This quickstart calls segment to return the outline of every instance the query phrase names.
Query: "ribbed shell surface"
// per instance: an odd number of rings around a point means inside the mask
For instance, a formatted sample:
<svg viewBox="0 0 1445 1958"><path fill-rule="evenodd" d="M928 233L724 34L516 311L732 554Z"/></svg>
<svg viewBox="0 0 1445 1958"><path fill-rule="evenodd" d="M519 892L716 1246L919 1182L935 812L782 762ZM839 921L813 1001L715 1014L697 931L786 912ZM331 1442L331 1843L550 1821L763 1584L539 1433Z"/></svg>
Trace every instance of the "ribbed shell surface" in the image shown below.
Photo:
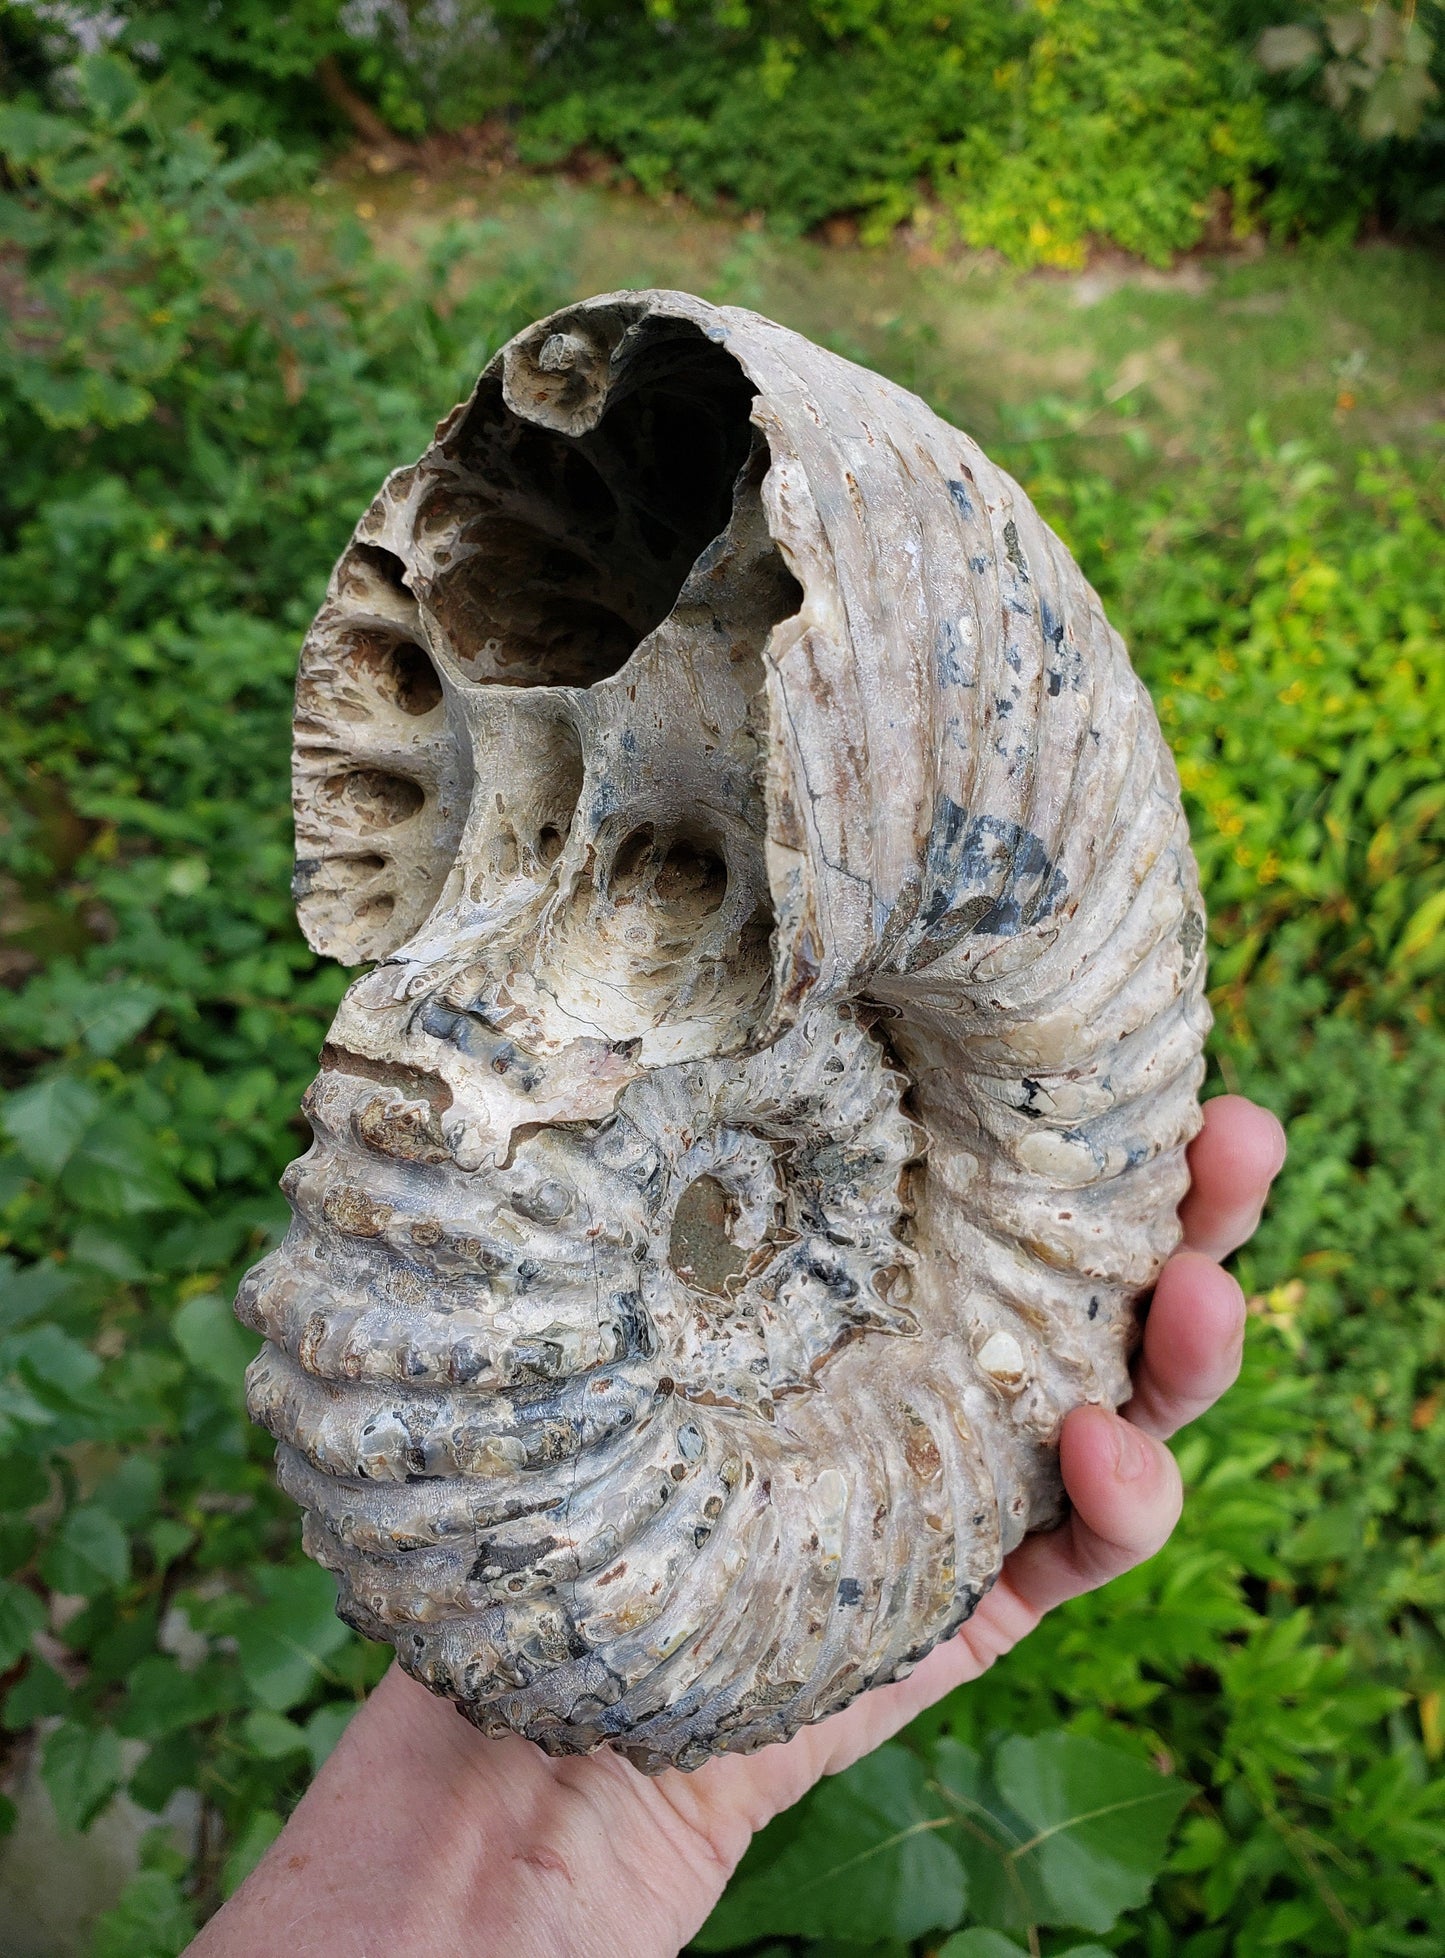
<svg viewBox="0 0 1445 1958"><path fill-rule="evenodd" d="M1070 1407L1125 1399L1141 1301L1173 1247L1202 1070L1204 925L1175 771L1146 694L1080 570L1016 484L914 396L752 314L667 291L588 300L521 333L361 520L303 652L297 708L298 907L313 944L371 968L346 995L307 1106L316 1142L287 1175L293 1229L244 1284L237 1310L267 1342L248 1376L251 1410L278 1437L280 1479L306 1511L306 1547L340 1577L342 1613L486 1731L519 1730L554 1752L617 1745L648 1771L778 1739L906 1670L971 1612L1020 1538L1062 1515L1056 1442Z"/></svg>

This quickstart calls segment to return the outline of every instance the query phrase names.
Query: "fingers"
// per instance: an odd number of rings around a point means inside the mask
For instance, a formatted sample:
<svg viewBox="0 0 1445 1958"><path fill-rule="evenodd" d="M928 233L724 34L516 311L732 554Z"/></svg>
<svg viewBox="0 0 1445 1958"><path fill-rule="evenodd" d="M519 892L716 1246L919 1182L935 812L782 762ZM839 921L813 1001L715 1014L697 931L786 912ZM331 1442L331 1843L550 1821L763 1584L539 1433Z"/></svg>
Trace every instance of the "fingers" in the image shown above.
<svg viewBox="0 0 1445 1958"><path fill-rule="evenodd" d="M1004 1580L1029 1610L1040 1615L1066 1600L1110 1581L1154 1554L1166 1542L1180 1515L1182 1496L1178 1467L1162 1443L1108 1409L1084 1405L1067 1416L1061 1433L1061 1468L1074 1510L1058 1530L1026 1540L1008 1559Z"/></svg>
<svg viewBox="0 0 1445 1958"><path fill-rule="evenodd" d="M1149 1436L1165 1439L1207 1410L1237 1379L1242 1358L1246 1319L1245 1299L1237 1281L1204 1253L1185 1250L1170 1260L1161 1274L1145 1325L1142 1350L1135 1368L1133 1396L1123 1413Z"/></svg>
<svg viewBox="0 0 1445 1958"><path fill-rule="evenodd" d="M1204 1126L1188 1151L1192 1185L1179 1211L1186 1247L1220 1260L1247 1240L1257 1225L1270 1184L1284 1163L1286 1149L1285 1131L1277 1116L1242 1097L1227 1094L1204 1105Z"/></svg>

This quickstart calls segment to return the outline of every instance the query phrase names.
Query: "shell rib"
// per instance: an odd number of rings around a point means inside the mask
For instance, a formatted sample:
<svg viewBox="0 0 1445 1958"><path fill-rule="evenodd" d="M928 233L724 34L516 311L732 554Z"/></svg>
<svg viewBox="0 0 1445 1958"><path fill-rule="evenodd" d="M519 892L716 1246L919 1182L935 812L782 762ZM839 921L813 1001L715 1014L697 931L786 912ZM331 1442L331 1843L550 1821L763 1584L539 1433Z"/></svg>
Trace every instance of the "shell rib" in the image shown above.
<svg viewBox="0 0 1445 1958"><path fill-rule="evenodd" d="M313 945L370 969L345 997L307 1103L315 1143L286 1174L292 1230L243 1284L237 1311L267 1342L248 1375L251 1412L278 1438L280 1479L306 1511L306 1548L340 1577L341 1612L486 1732L520 1731L555 1753L616 1745L648 1772L779 1739L909 1668L972 1611L1021 1537L1061 1517L1057 1432L1070 1407L1125 1399L1140 1302L1174 1244L1202 1073L1204 925L1175 771L1149 702L1094 594L1017 485L912 395L750 313L659 291L599 297L530 328L502 350L419 463L390 477L341 560L303 653L296 706L297 907Z"/></svg>

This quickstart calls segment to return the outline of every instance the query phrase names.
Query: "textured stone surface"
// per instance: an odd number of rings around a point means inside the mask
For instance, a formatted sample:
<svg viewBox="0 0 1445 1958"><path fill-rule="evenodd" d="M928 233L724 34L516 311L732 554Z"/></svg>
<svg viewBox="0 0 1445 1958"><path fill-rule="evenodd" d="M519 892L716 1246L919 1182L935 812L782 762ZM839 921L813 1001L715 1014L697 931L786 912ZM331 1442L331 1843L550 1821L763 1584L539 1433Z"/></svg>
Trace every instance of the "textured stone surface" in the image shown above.
<svg viewBox="0 0 1445 1958"><path fill-rule="evenodd" d="M486 1731L518 1729L555 1752L615 1743L649 1770L779 1738L908 1668L970 1613L1019 1539L1061 1515L1056 1436L1069 1407L1124 1399L1139 1301L1175 1242L1205 1036L1202 915L1174 769L1147 699L1087 583L1016 485L913 396L751 314L668 292L604 296L526 330L502 352L417 465L394 473L358 526L303 650L296 708L297 905L313 945L368 970L343 1001L306 1106L316 1143L287 1174L293 1229L244 1283L237 1310L267 1341L249 1376L251 1410L278 1438L280 1479L306 1510L306 1546L341 1578L341 1612Z"/></svg>

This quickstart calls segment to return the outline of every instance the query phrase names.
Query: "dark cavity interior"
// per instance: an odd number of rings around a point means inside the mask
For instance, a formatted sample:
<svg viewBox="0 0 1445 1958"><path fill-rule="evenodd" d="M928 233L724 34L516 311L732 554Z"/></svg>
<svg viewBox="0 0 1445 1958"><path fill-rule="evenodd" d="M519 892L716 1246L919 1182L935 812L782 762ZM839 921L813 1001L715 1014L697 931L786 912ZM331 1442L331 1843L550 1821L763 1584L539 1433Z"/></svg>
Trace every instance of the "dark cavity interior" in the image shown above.
<svg viewBox="0 0 1445 1958"><path fill-rule="evenodd" d="M696 559L728 525L736 477L749 456L753 390L733 358L690 325L664 323L614 382L605 415L592 432L574 438L520 419L505 406L499 380L485 383L470 413L447 440L447 453L461 465L460 478L434 491L419 515L418 532L437 568L423 594L458 658L476 679L519 685L591 685L619 671L638 644L668 616Z"/></svg>

